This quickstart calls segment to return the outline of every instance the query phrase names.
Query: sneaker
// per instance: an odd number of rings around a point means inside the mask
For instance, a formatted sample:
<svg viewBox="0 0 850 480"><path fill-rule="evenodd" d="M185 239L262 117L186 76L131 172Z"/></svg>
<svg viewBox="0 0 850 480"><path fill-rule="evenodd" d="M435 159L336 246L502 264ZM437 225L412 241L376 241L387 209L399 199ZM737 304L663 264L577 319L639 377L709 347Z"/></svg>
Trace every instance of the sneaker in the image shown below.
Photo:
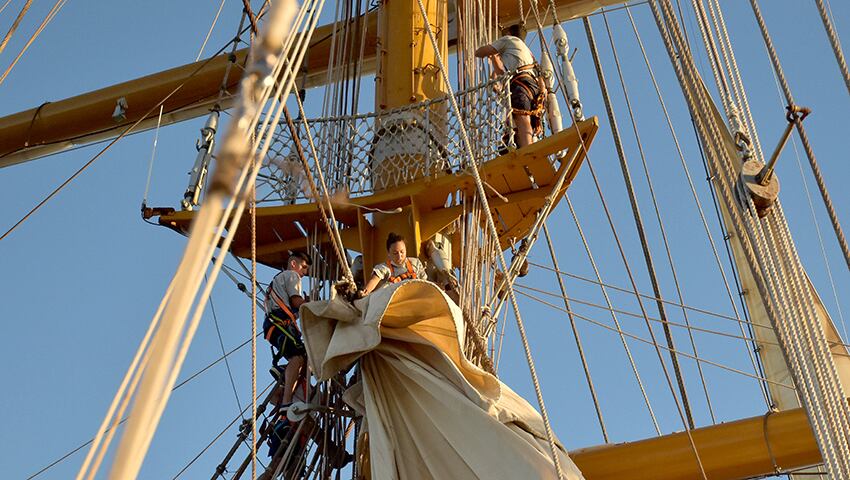
<svg viewBox="0 0 850 480"><path fill-rule="evenodd" d="M274 365L270 368L269 372L278 383L283 383L285 378L285 366Z"/></svg>

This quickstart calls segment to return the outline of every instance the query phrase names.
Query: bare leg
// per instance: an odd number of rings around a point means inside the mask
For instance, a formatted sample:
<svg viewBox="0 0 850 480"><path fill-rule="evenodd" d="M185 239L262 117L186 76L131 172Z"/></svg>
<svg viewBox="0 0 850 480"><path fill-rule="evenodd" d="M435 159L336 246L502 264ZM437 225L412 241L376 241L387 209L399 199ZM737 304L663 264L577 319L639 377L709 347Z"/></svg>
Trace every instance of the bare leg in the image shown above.
<svg viewBox="0 0 850 480"><path fill-rule="evenodd" d="M291 403L295 387L302 368L304 364L304 356L297 356L290 359L289 360L285 369L285 377L283 397L282 400L283 404Z"/></svg>
<svg viewBox="0 0 850 480"><path fill-rule="evenodd" d="M531 125L531 117L528 115L513 114L513 119L516 126L516 138L515 140L518 148L519 148L532 144L533 133Z"/></svg>

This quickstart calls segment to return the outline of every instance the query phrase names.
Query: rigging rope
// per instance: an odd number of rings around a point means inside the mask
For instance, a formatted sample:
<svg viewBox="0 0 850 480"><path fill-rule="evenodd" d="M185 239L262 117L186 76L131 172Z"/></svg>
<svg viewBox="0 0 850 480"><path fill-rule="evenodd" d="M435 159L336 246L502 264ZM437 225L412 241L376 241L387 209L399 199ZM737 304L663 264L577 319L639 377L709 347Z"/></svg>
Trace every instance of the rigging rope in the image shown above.
<svg viewBox="0 0 850 480"><path fill-rule="evenodd" d="M187 470L210 448L241 418L243 418L249 407L247 406L240 411L238 415L223 428L206 446L202 448L200 452L181 469L172 479L173 480L177 479ZM275 385L276 385L276 382L272 382L264 388L264 389L256 395L262 395ZM256 403L257 396L251 402Z"/></svg>
<svg viewBox="0 0 850 480"><path fill-rule="evenodd" d="M840 247L844 255L849 270L850 268L850 250L843 232L819 167L805 129L799 117L795 117L794 123L807 156L814 176L828 213ZM758 24L775 72L781 86L788 105L796 105L791 91L769 33L757 1L749 0Z"/></svg>
<svg viewBox="0 0 850 480"><path fill-rule="evenodd" d="M690 310L699 313L705 314L719 319L726 320L750 326L751 327L769 330L774 330L773 326L758 324L731 316L696 307L674 302L667 300L662 300L669 305ZM563 271L557 271L558 274L573 278L585 282L598 285L629 294L634 294L633 290L602 282L569 272ZM552 267L531 261L529 261L529 265L539 268L551 271L555 271ZM640 297L651 300L657 300L656 298L646 294L640 293ZM599 306L609 311L613 309L613 307L607 307ZM842 345L850 346L850 344L838 343Z"/></svg>
<svg viewBox="0 0 850 480"><path fill-rule="evenodd" d="M216 329L217 336L222 353L223 354L225 353L225 349L218 320L212 297L210 294L209 302L210 310L214 321L214 325ZM238 409L241 411L242 407L229 362L225 356L224 360L230 382L237 404Z"/></svg>
<svg viewBox="0 0 850 480"><path fill-rule="evenodd" d="M577 110L580 109L580 102L576 99L571 98L570 93L562 76L559 68L553 68L554 72L567 105L574 107L576 102L579 108L571 108L571 115L573 119L573 128L578 132L576 117ZM660 434L660 430L650 403L627 344L624 337L620 337L630 361L631 365L657 433ZM597 191L608 216L608 220L614 234L615 239L620 242L614 227L603 196L590 161L590 156L582 137L578 135L581 145L581 150L584 154L595 183ZM600 284L603 282L590 252L589 246L582 231L569 197L565 195L568 204L572 215L584 243L585 250L593 266ZM543 38L543 27L535 1L530 3L537 25L538 34ZM546 43L542 42L544 54L548 56L551 63L555 64L554 59ZM553 0L549 0L549 4L553 12L554 21L558 24L557 11ZM610 301L603 287L603 294L610 306ZM616 315L612 313L612 319L617 323ZM628 264L623 256L624 261L628 270ZM662 365L665 369L666 375L666 367L662 360ZM691 441L692 446L695 450L692 438ZM585 17L584 22L590 21Z"/></svg>
<svg viewBox="0 0 850 480"><path fill-rule="evenodd" d="M602 280L601 274L593 255L583 229L571 201L569 195L564 195L572 218L575 224L583 245L586 254L597 279L596 283L600 286L601 291L616 328L621 331L620 324L611 300L606 289L607 286ZM661 430L654 412L652 408L651 403L628 344L624 336L620 335L620 340L630 364L632 371L642 395L644 402L654 428L657 434L661 436ZM529 262L529 264L545 268L547 267ZM559 276L564 272L557 271Z"/></svg>
<svg viewBox="0 0 850 480"><path fill-rule="evenodd" d="M27 0L23 6L1 42L0 43L0 53L1 55L10 39L18 27L23 18L27 12L31 5L33 0ZM3 4L3 9L0 9L0 13L8 5L11 0L8 0L4 6Z"/></svg>
<svg viewBox="0 0 850 480"><path fill-rule="evenodd" d="M654 186L648 165L641 138L639 134L629 94L626 85L619 57L609 23L603 8L603 20L611 48L620 83L637 146L655 215L658 225L679 303L684 303L683 296L676 267L673 258L669 242L657 199ZM697 362L697 369L703 389L707 406L712 422L716 424L716 420L707 384L701 365ZM693 354L698 356L697 345L690 329L688 329L688 334ZM685 324L690 326L687 310L683 308L682 313ZM680 387L683 395L686 394L683 383ZM630 188L631 195L633 195L630 180L626 183ZM634 208L639 212L635 196ZM657 281L654 272L652 278ZM625 155L622 160L625 166ZM666 317L662 316L662 320L666 321ZM680 382L684 381L679 377Z"/></svg>
<svg viewBox="0 0 850 480"><path fill-rule="evenodd" d="M229 356L247 345L252 341L249 339L231 350L191 375L176 385L172 390L175 391L187 384L223 360L226 362ZM30 476L25 480L31 480L39 476L77 452L93 443L94 437L79 445L52 462ZM118 426L126 422L127 417L124 417L114 425Z"/></svg>
<svg viewBox="0 0 850 480"><path fill-rule="evenodd" d="M735 316L734 320L738 321L742 336L745 335L744 328L744 323L750 324L749 320L742 323L741 318L720 257L705 216L702 205L689 171L679 140L662 94L649 60L646 50L630 9L626 9L626 12L650 78L654 88L668 128L675 146L683 172L687 181L705 233L725 288L727 296ZM746 350L754 371L758 375L761 370L752 349L746 346ZM761 388L766 404L770 406L769 395L766 387L763 384ZM681 308L686 308L680 297ZM722 221L718 218L719 222L722 226ZM748 312L744 311L745 317ZM757 347L754 343L752 347Z"/></svg>
<svg viewBox="0 0 850 480"><path fill-rule="evenodd" d="M142 204L142 210L144 210L147 203L148 196L152 175L153 166L157 147L159 130L161 125L161 121L163 113L163 105L160 105L160 108L153 142L151 155L143 197Z"/></svg>
<svg viewBox="0 0 850 480"><path fill-rule="evenodd" d="M750 336L743 335L743 336L691 325L675 322L667 321L669 325L692 331L706 333L722 337L752 341L757 340ZM614 308L610 308L593 302L571 298L574 303L607 311L618 313L631 317L641 319L645 318L641 314L625 310ZM514 283L516 287L560 299L565 298L557 293L544 290L522 284ZM759 342L763 345L779 346L779 342L763 340ZM649 316L649 320L656 323L663 323L660 319ZM850 353L834 353L834 355L846 357L850 357ZM834 343L830 342L830 346L847 346L842 343ZM758 327L773 330L771 327L757 325Z"/></svg>
<svg viewBox="0 0 850 480"><path fill-rule="evenodd" d="M675 351L675 353L689 359L719 368L734 373L757 380L767 382L787 389L794 390L795 386L751 374L747 372L696 356L683 351ZM589 323L623 335L627 337L652 346L656 349L661 349L669 352L669 348L659 343L655 340L647 339L624 331L620 328L611 326L582 315L572 310L572 315ZM561 307L530 294L519 290L517 293L544 305L563 312L568 313Z"/></svg>
<svg viewBox="0 0 850 480"><path fill-rule="evenodd" d="M682 49L683 42L669 0L655 0L650 3L657 25L699 132L703 140L717 189L740 241L744 256L752 269L756 285L764 302L764 306L782 344L801 402L809 415L825 464L832 475L850 478L850 412L833 363L822 328L814 311L812 293L809 289L781 208L778 202L763 220L759 220L752 199L741 187L731 161L738 158L735 151L726 148L721 125L712 115L713 106L696 73L692 57ZM751 2L756 12L757 5Z"/></svg>
<svg viewBox="0 0 850 480"><path fill-rule="evenodd" d="M560 275L556 273L561 294L564 303L564 307L567 312L570 325L573 334L588 386L592 399L600 427L604 442L609 444L609 439L603 418L596 391L592 379L579 332L578 332L572 312L563 279ZM543 230L553 265L554 270L559 270L559 266L547 226L544 223ZM516 283L515 286L521 286Z"/></svg>
<svg viewBox="0 0 850 480"><path fill-rule="evenodd" d="M319 208L321 215L329 234L329 238L340 265L343 269L345 279L351 281L355 280L345 255L345 249L340 235L338 223L335 217L328 190L312 138L305 114L300 100L296 94L300 115L306 131L313 156L322 191L320 195L314 178L300 142L296 140L294 143L312 194ZM297 139L297 131L288 111L284 106L284 117L293 139Z"/></svg>
<svg viewBox="0 0 850 480"><path fill-rule="evenodd" d="M823 0L815 0L816 4L824 25L825 29L844 80L849 94L850 92L850 74L841 46L840 40L827 11L826 10Z"/></svg>
<svg viewBox="0 0 850 480"><path fill-rule="evenodd" d="M844 336L843 337L844 343L849 340L847 327L839 299L835 282L829 260L827 256L825 244L821 230L817 220L814 205L809 187L803 172L803 168L796 142L792 138L792 145L794 149L796 162L800 173L801 182L803 185L810 211L813 225L817 236L824 264L831 288L836 309L841 323Z"/></svg>
<svg viewBox="0 0 850 480"><path fill-rule="evenodd" d="M190 73L187 78L166 95L135 122L124 130L88 161L64 181L13 225L0 237L0 242L15 230L84 171L119 141L130 134L133 130L159 108L168 100L181 90L188 82L211 62L216 56L224 51L232 42L232 40L222 47L212 56Z"/></svg>
<svg viewBox="0 0 850 480"><path fill-rule="evenodd" d="M3 73L0 77L0 86L16 64L47 25L55 16L64 5L67 0L57 0L57 1L48 13L43 21L32 35L16 57Z"/></svg>
<svg viewBox="0 0 850 480"><path fill-rule="evenodd" d="M695 455L704 477L706 476L702 468L700 457L689 429L687 429L687 421L683 412L665 364L660 349L656 347L656 354L658 355L661 366L675 402L681 419L686 428L690 445ZM586 155L586 162L591 173L594 179L594 184L600 197L608 219L609 225L615 233L614 237L617 242L621 257L623 260L636 294L637 294L637 286L633 277L622 246L616 233L616 230L604 199L601 189L590 161L589 155ZM532 2L532 7L538 26L538 31L542 33L542 25L534 2ZM654 334L648 321L646 319L647 326L654 339ZM559 81L563 88L563 82L559 76ZM585 18L584 22L589 25L589 20ZM569 101L569 96L564 89L565 94ZM639 302L642 310L644 309L643 304ZM546 53L551 58L547 48ZM586 151L582 142L583 151ZM577 128L575 121L573 126Z"/></svg>
<svg viewBox="0 0 850 480"><path fill-rule="evenodd" d="M243 196L228 203L223 212L219 211L227 192L241 191L246 178L253 182L256 168L249 177L250 164L233 162L238 156L239 146L253 129L247 128L259 119L260 108L247 100L269 98L275 83L271 80L279 69L285 55L258 55L259 60L266 62L265 66L253 66L243 80L242 94L244 102L234 126L224 144L212 185L212 192L193 224L186 255L176 273L174 297L163 314L165 329L159 330L153 349L162 360L158 359L147 372L134 407L137 416L131 417L113 467L113 475L122 478L134 478L169 396L169 386L173 385L203 310L203 305L211 290L211 283L202 292L193 316L186 327L186 334L178 347L179 338L200 283L204 258L209 258L217 246L216 233L223 232L227 223L231 224L220 248L227 250L232 242L235 224L241 217L245 204ZM260 45L277 49L283 43L281 51L286 52L298 36L299 42L294 51L299 63L306 48L306 42L315 25L298 35L287 35L288 29L295 12L292 3L282 3L275 8L275 21L269 22L269 29ZM291 78L278 83L275 99L288 94L293 82ZM223 257L219 257L209 277L214 280L220 268ZM299 15L299 24L310 2L306 2ZM268 139L261 150L268 150ZM276 118L281 115L278 107ZM235 216L229 215L235 208Z"/></svg>
<svg viewBox="0 0 850 480"><path fill-rule="evenodd" d="M251 194L250 203L250 232L251 254L251 335L252 342L251 361L252 410L251 435L252 440L251 457L251 465L252 479L256 478L257 442L257 430L256 426L257 410L257 298L257 265L256 210L256 183L252 183L250 190ZM256 20L252 18L252 24L256 32ZM252 164L257 163L257 157L251 157ZM250 15L249 5L245 6Z"/></svg>
<svg viewBox="0 0 850 480"><path fill-rule="evenodd" d="M648 272L655 296L661 298L660 290L638 207L617 126L609 93L607 87L590 21L583 19L585 30L593 59L616 147L624 180L627 188L633 215L640 239ZM663 330L668 344L674 371L678 384L681 400L681 405L672 388L672 383L667 372L667 367L661 356L660 350L656 349L667 380L670 385L678 411L686 428L690 430L694 428L694 423L685 387L678 360L674 354L675 348L669 327L665 325ZM638 295L637 285L627 261L619 239L616 240L621 251L621 255L636 296ZM702 475L705 479L706 475L700 457L692 438L689 433L689 439ZM666 315L662 302L656 302L661 319L666 322ZM647 318L646 324L653 338L654 334ZM647 315L642 302L638 302L643 314ZM602 191L597 183L598 194L602 197ZM613 231L614 225L609 216L609 222ZM588 159L588 167L592 171L591 165Z"/></svg>
<svg viewBox="0 0 850 480"><path fill-rule="evenodd" d="M195 60L197 63L202 55L208 41L216 25L223 8L226 0L221 0L220 4L210 27L200 48Z"/></svg>

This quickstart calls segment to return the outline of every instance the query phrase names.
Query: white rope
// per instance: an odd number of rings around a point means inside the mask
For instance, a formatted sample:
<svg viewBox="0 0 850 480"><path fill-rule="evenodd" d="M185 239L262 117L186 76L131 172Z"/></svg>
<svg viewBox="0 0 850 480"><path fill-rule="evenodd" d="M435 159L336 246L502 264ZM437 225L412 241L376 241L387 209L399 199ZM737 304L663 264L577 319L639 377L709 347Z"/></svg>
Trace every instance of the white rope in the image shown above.
<svg viewBox="0 0 850 480"><path fill-rule="evenodd" d="M815 0L818 10L820 14L837 62L848 90L850 93L850 73L841 47L841 43L837 33L831 21L830 16L825 7L823 0Z"/></svg>
<svg viewBox="0 0 850 480"><path fill-rule="evenodd" d="M11 2L13 0L6 0L6 2L0 8L0 14L2 14L2 13L5 9Z"/></svg>
<svg viewBox="0 0 850 480"><path fill-rule="evenodd" d="M721 126L711 117L712 103L701 86L691 56L681 53L683 41L669 0L650 1L658 27L702 139L718 193L728 212L746 258L755 276L755 282L788 361L800 400L808 414L828 472L837 478L850 477L850 444L850 412L821 326L814 308L813 298L787 227L781 206L778 201L764 219L760 221L752 200L740 184L731 163L736 154L725 149ZM750 1L766 40L770 44L756 1ZM769 52L774 61L776 52Z"/></svg>
<svg viewBox="0 0 850 480"><path fill-rule="evenodd" d="M319 184L321 188L321 197L317 189L316 183L313 178L306 159L303 155L299 155L313 195L328 230L330 240L339 264L343 270L345 280L353 282L354 278L345 254L346 251L340 234L339 225L336 219L331 201L331 195L327 186L310 130L302 102L297 94L296 100L301 118L303 122L319 179ZM292 121L287 114L287 121L291 126Z"/></svg>
<svg viewBox="0 0 850 480"><path fill-rule="evenodd" d="M804 188L813 224L818 240L828 279L830 284L837 313L842 326L843 336L844 343L849 340L847 327L839 299L835 282L829 260L827 256L825 244L819 224L817 221L814 205L810 190L804 174L802 163L797 146L796 141L792 138L792 145L794 149L796 161L800 175L801 182Z"/></svg>
<svg viewBox="0 0 850 480"><path fill-rule="evenodd" d="M597 279L595 283L599 285L612 319L618 331L622 331L618 318L614 310L612 302L607 290L608 285L603 282L600 271L592 253L590 246L572 203L569 194L565 196L569 210L582 242L585 252ZM621 334L619 337L625 353L629 361L635 379L640 390L651 421L657 434L661 436L661 430L654 412L647 392L640 375L637 366L625 337ZM563 272L557 272L560 276ZM632 293L624 289L622 291Z"/></svg>
<svg viewBox="0 0 850 480"><path fill-rule="evenodd" d="M565 313L569 313L580 319L597 326L624 336L666 351L671 351L691 360L709 365L746 377L761 381L767 382L781 387L793 390L795 386L772 380L737 369L700 357L695 356L687 352L678 350L672 349L651 339L647 339L624 331L619 327L614 327L554 304L523 291L518 291L517 293L542 304Z"/></svg>
<svg viewBox="0 0 850 480"><path fill-rule="evenodd" d="M0 85L1 85L10 72L47 25L59 12L66 2L66 0L57 0L57 1L48 13L43 21L29 39L15 58L0 77Z"/></svg>
<svg viewBox="0 0 850 480"><path fill-rule="evenodd" d="M677 297L678 302L684 304L683 295L678 274L673 257L669 241L650 172L642 140L640 136L629 93L626 84L618 53L607 15L603 12L602 16L611 48L620 84L624 97L629 118L636 142L643 172L648 186L650 198L666 255ZM697 362L697 371L702 385L707 407L712 423L717 423L706 379L701 365ZM692 350L697 357L698 353L695 339L690 328L690 322L687 309L682 308L682 314L684 321L688 328L687 332ZM667 322L666 311L659 309L662 321ZM652 280L656 283L654 269L650 272ZM684 386L681 387L683 398L686 398ZM690 412L686 410L691 421ZM634 207L637 207L636 198ZM631 185L630 179L627 183Z"/></svg>
<svg viewBox="0 0 850 480"><path fill-rule="evenodd" d="M567 312L571 330L573 334L590 394L592 399L603 439L605 443L609 443L609 439L602 412L592 378L589 365L584 351L584 347L571 310L570 301L567 295L566 289L562 276L556 273L557 278L562 299L564 303L564 308ZM559 270L559 265L552 241L549 232L548 227L544 224L543 230L552 263L555 271ZM521 285L515 284L518 288Z"/></svg>
<svg viewBox="0 0 850 480"><path fill-rule="evenodd" d="M256 187L254 182L250 190L250 237L251 259L251 309L250 322L252 346L251 351L251 386L252 390L251 443L251 479L256 478L257 456L257 428L256 424L257 414L257 304L258 300L257 289L257 241L256 218ZM257 157L252 155L252 167L257 168Z"/></svg>
<svg viewBox="0 0 850 480"><path fill-rule="evenodd" d="M850 250L836 213L819 166L802 122L799 118L794 122L803 147L807 155L814 176L838 241L849 270L850 268ZM756 0L750 0L751 6L762 34L770 59L788 105L794 105L794 99L777 54L760 9Z"/></svg>
<svg viewBox="0 0 850 480"><path fill-rule="evenodd" d="M186 336L176 356L173 352L194 295L190 293L199 287L200 277L205 269L198 259L210 256L217 243L213 241L224 228L224 224L236 202L230 202L220 217L223 194L229 179L234 177L237 191L241 190L240 186L248 176L248 169L243 169L240 175L231 169L223 179L217 178L217 186L194 222L186 255L174 278L175 292L165 308L162 322L154 338L150 356L157 359L147 370L134 406L134 412L139 411L136 415L132 415L117 455L112 475L121 478L135 478L136 474L169 394L156 393L157 385L168 386L173 385L192 336L196 328L212 283L208 284L195 315L186 330ZM276 10L276 22L270 22L270 28L278 28L267 33L268 46L278 47L283 39L287 40L285 46L289 46L296 36L286 34L295 9L291 3L285 3ZM243 80L243 97L252 98L258 88L266 90L269 94L274 82L256 82L275 77L268 75L274 68L249 72ZM258 118L258 114L249 104L245 104L225 145L225 151L238 143L237 137L245 138L252 118ZM220 256L209 277L214 281L224 257ZM238 221L245 204L243 200L237 206L233 222ZM227 249L232 238L231 233L222 247ZM276 58L260 56L261 60L274 62ZM217 218L221 219L219 228L213 228ZM223 154L220 158L219 171L225 162L221 161ZM282 81L278 90L284 89ZM286 84L291 89L291 81ZM173 374L168 375L169 368Z"/></svg>
<svg viewBox="0 0 850 480"><path fill-rule="evenodd" d="M161 122L163 111L164 106L160 104L160 109L157 122L157 126L155 132L155 136L153 142L151 155L147 176L143 198L142 205L147 205L147 202L155 156L157 147L159 130L160 130Z"/></svg>
<svg viewBox="0 0 850 480"><path fill-rule="evenodd" d="M197 62L202 55L206 45L216 25L223 8L226 0L221 0L220 4L211 25L201 46L195 60Z"/></svg>
<svg viewBox="0 0 850 480"><path fill-rule="evenodd" d="M635 198L633 193L623 150L617 131L612 102L608 93L604 75L590 20L585 18L583 21L600 87L614 136L618 154L629 194L633 212L641 239L646 264L650 273L650 280L654 280L654 274L646 240L643 232ZM681 401L677 394L661 349L656 347L655 352L678 414L686 433L692 451L701 475L705 480L707 476L698 450L691 431L694 425L688 405L686 393L676 357L673 353L674 347L669 329L665 328L664 332L669 349L674 371L681 395ZM609 209L600 183L589 157L586 162L605 213L606 218L613 235L618 251L635 296L639 296L637 283ZM655 342L655 334L648 319L648 315L643 302L638 302L649 335ZM652 282L655 296L660 297L660 292L656 281ZM663 315L662 302L656 302L660 315Z"/></svg>
<svg viewBox="0 0 850 480"><path fill-rule="evenodd" d="M654 88L668 128L679 158L680 164L687 181L705 233L720 275L723 281L724 287L735 317L731 319L738 322L742 335L745 335L744 324L751 324L751 322L742 320L716 245L711 233L704 211L691 175L675 129L651 65L640 34L638 30L630 9L626 10L636 40L642 54L647 71ZM752 348L745 346L754 373L758 374L760 370ZM770 405L768 390L762 385L762 391L766 406ZM743 311L745 316L747 312Z"/></svg>
<svg viewBox="0 0 850 480"><path fill-rule="evenodd" d="M0 43L0 55L3 51L22 20L29 9L31 5L33 0L27 0L16 17L3 39ZM4 10L11 0L7 0L6 4L3 5L2 9L0 9L0 14Z"/></svg>

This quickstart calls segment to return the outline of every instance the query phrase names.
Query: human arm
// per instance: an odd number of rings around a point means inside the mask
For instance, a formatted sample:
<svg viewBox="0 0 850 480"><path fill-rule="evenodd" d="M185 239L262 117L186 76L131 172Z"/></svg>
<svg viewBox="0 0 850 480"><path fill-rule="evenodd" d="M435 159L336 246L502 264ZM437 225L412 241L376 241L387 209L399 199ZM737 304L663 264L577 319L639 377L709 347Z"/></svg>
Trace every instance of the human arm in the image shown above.
<svg viewBox="0 0 850 480"><path fill-rule="evenodd" d="M291 306L293 310L298 310L302 304L306 303L308 301L305 298L300 295L294 295L289 297L289 301Z"/></svg>
<svg viewBox="0 0 850 480"><path fill-rule="evenodd" d="M373 273L369 281L365 286L363 290L363 296L370 294L377 286L380 283L381 279L379 276Z"/></svg>

